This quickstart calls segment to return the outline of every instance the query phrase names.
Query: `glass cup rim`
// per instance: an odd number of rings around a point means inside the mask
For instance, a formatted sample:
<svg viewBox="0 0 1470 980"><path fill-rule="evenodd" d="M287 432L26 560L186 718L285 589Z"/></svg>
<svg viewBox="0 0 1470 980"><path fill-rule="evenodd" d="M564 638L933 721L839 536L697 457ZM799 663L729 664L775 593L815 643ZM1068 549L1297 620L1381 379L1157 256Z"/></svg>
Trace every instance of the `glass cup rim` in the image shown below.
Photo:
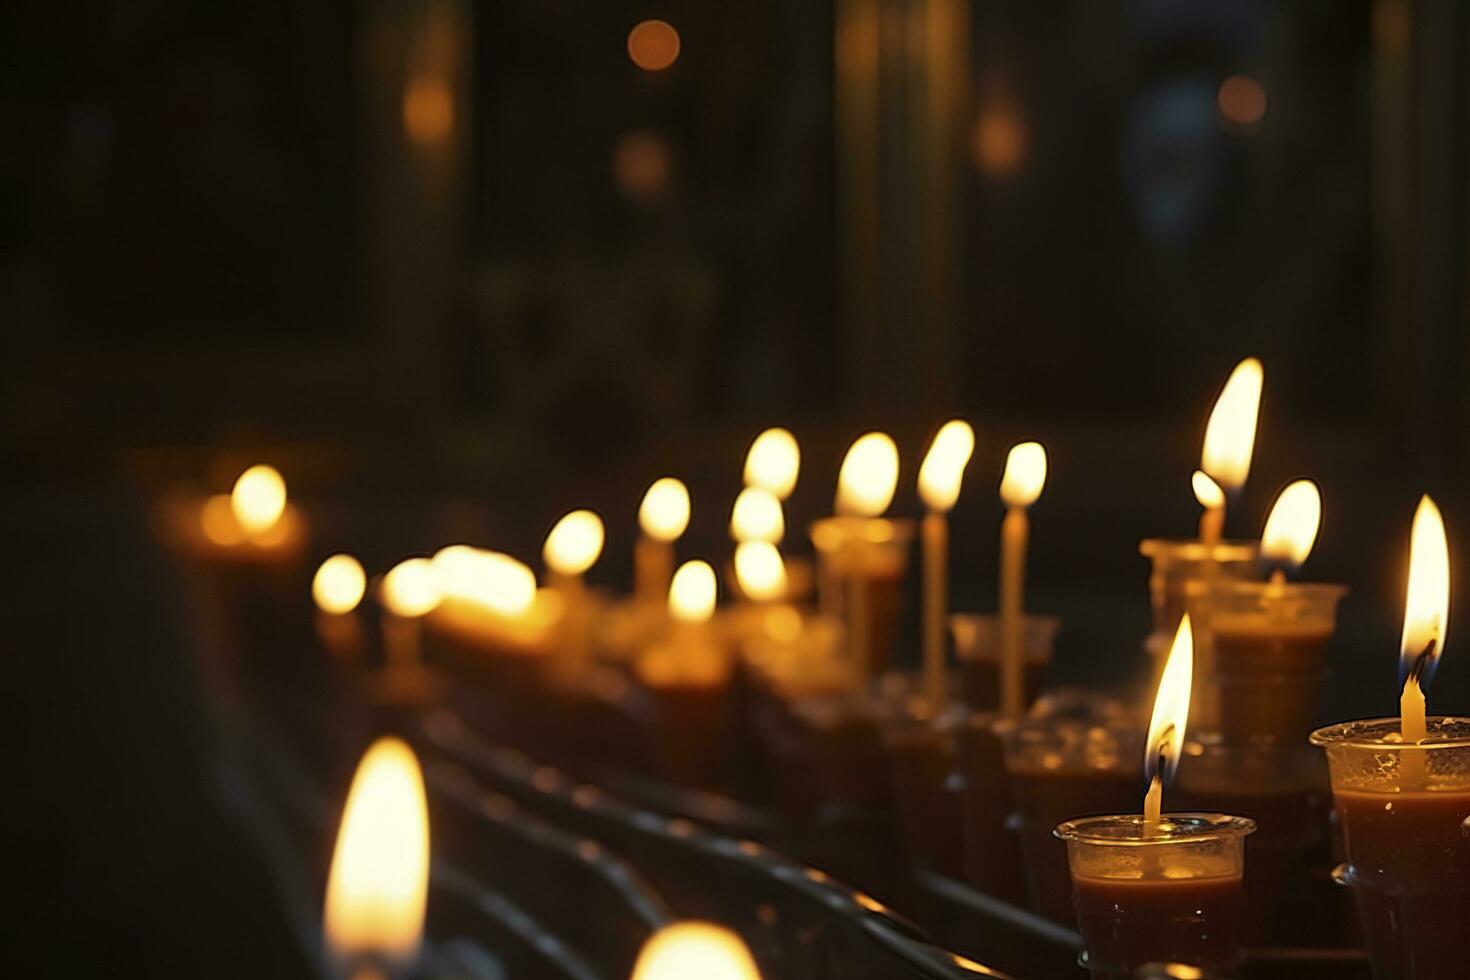
<svg viewBox="0 0 1470 980"><path fill-rule="evenodd" d="M1143 837L1143 816L1139 814L1117 814L1081 817L1063 822L1053 830L1053 836L1065 841L1098 846L1119 847L1166 847L1243 837L1256 831L1257 824L1249 818L1227 814L1193 811L1164 813L1161 817L1159 836ZM1100 833L1096 828L1103 827L1133 832L1123 836Z"/></svg>
<svg viewBox="0 0 1470 980"><path fill-rule="evenodd" d="M1401 719L1397 717L1362 719L1338 723L1320 728L1312 732L1309 737L1311 744L1321 747L1349 747L1391 752L1408 750L1421 751L1450 748L1470 748L1470 717L1456 716L1431 716L1426 719L1426 729L1430 734L1423 740L1412 743L1388 740L1386 736L1400 732Z"/></svg>
<svg viewBox="0 0 1470 980"><path fill-rule="evenodd" d="M1186 538L1145 538L1139 542L1139 552L1143 557L1154 558L1163 555L1186 560L1201 561L1212 558L1216 561L1251 561L1259 558L1259 541L1247 539L1223 539L1216 545L1207 545L1198 539Z"/></svg>
<svg viewBox="0 0 1470 980"><path fill-rule="evenodd" d="M1210 593L1232 593L1271 598L1308 598L1322 601L1339 600L1349 592L1349 586L1340 583L1288 581L1279 583L1245 580L1225 580L1210 582Z"/></svg>

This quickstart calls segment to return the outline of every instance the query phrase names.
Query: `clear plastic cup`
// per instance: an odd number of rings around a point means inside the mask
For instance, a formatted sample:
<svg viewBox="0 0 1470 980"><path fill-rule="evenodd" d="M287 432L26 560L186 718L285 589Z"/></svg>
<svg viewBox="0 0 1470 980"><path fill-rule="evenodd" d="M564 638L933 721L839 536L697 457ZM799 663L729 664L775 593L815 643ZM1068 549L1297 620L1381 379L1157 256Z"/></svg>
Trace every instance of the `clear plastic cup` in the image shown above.
<svg viewBox="0 0 1470 980"><path fill-rule="evenodd" d="M960 700L975 710L991 711L999 709L1000 685L999 663L1001 642L1000 617L996 614L961 613L950 616L949 623L954 642ZM1060 618L1051 616L1027 615L1022 622L1023 678L1024 703L1027 707L1035 701L1052 658L1055 637L1061 626Z"/></svg>
<svg viewBox="0 0 1470 980"><path fill-rule="evenodd" d="M1348 861L1333 876L1352 889L1375 980L1419 980L1466 975L1465 927L1470 923L1470 718L1432 717L1427 720L1427 739L1407 744L1400 738L1400 719L1388 718L1348 722L1319 729L1311 734L1311 742L1325 750Z"/></svg>
<svg viewBox="0 0 1470 980"><path fill-rule="evenodd" d="M1085 948L1082 962L1097 980L1132 977L1143 965L1157 961L1187 964L1206 970L1232 971L1241 956L1237 924L1244 901L1244 840L1256 827L1250 819L1217 813L1167 813L1152 833L1146 834L1143 817L1135 814L1089 817L1065 822L1055 829L1056 836L1066 842L1077 918Z"/></svg>
<svg viewBox="0 0 1470 980"><path fill-rule="evenodd" d="M890 665L901 610L902 586L915 526L911 520L833 516L813 522L809 532L817 554L817 591L819 607L824 614L841 617L849 623L848 644L854 647L861 676L871 679L882 675ZM849 615L854 602L862 605L856 617Z"/></svg>

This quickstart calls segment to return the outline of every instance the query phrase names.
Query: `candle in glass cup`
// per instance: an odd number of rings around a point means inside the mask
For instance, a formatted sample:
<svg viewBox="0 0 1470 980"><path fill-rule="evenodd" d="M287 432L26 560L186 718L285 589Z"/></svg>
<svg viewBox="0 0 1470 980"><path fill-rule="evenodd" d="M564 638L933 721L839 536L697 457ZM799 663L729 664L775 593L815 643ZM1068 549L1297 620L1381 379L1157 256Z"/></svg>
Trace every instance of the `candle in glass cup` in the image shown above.
<svg viewBox="0 0 1470 980"><path fill-rule="evenodd" d="M1001 672L1001 618L996 614L957 613L949 617L950 630L954 640L957 697L975 710L992 711L1000 708ZM1053 657L1055 638L1062 625L1059 617L1031 614L1022 617L1023 707L1028 709L1037 699Z"/></svg>

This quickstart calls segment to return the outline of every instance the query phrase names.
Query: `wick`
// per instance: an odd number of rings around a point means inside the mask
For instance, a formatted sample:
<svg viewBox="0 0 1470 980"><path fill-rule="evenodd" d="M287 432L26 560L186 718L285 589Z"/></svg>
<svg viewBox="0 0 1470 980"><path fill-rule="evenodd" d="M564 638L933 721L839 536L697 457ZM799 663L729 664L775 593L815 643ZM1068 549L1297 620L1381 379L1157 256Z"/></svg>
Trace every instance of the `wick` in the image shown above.
<svg viewBox="0 0 1470 980"><path fill-rule="evenodd" d="M1412 681L1416 687L1423 687L1423 675L1432 659L1437 646L1437 638L1431 638L1426 645L1425 649L1418 655L1411 666L1405 679L1405 685Z"/></svg>

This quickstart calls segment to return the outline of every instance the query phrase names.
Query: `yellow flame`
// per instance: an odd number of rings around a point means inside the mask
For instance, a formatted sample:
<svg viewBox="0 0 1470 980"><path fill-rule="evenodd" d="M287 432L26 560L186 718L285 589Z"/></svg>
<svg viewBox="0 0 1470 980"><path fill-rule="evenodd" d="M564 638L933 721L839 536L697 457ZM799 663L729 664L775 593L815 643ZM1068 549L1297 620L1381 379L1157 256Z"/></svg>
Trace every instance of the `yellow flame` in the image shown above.
<svg viewBox="0 0 1470 980"><path fill-rule="evenodd" d="M717 595L716 577L712 568L707 562L695 559L684 563L675 572L669 589L668 606L671 617L681 622L698 623L709 620L715 608Z"/></svg>
<svg viewBox="0 0 1470 980"><path fill-rule="evenodd" d="M633 980L760 980L760 974L748 948L737 934L721 926L704 922L678 922L660 929L644 945L637 959L632 976Z"/></svg>
<svg viewBox="0 0 1470 980"><path fill-rule="evenodd" d="M753 601L767 601L781 598L786 594L787 578L783 559L774 544L762 541L747 541L739 544L735 550L734 563L737 580L743 594Z"/></svg>
<svg viewBox="0 0 1470 980"><path fill-rule="evenodd" d="M975 441L972 427L965 421L956 419L948 422L940 429L922 463L918 477L919 495L928 508L935 511L947 512L954 506L960 491L963 474L973 452Z"/></svg>
<svg viewBox="0 0 1470 980"><path fill-rule="evenodd" d="M534 602L537 590L535 576L531 569L510 555L463 545L453 545L437 551L430 564L435 589L443 596L475 604L499 615L512 618L524 615Z"/></svg>
<svg viewBox="0 0 1470 980"><path fill-rule="evenodd" d="M839 514L868 517L879 517L889 506L896 491L899 467L897 447L891 437L882 432L870 432L859 437L850 448L840 468L836 501L836 508Z"/></svg>
<svg viewBox="0 0 1470 980"><path fill-rule="evenodd" d="M1232 372L1216 402L1206 428L1201 458L1201 468L1226 492L1238 490L1246 482L1252 459L1263 380L1263 369L1260 361L1252 357L1241 361Z"/></svg>
<svg viewBox="0 0 1470 980"><path fill-rule="evenodd" d="M1431 498L1425 494L1420 500L1412 524L1410 561L1401 644L1401 659L1406 670L1433 642L1434 649L1428 666L1432 667L1442 653L1448 627L1450 574L1447 540L1441 513Z"/></svg>
<svg viewBox="0 0 1470 980"><path fill-rule="evenodd" d="M1179 761L1188 719L1193 669L1193 641L1190 617L1187 613L1181 620L1158 687L1145 746L1145 778L1150 781L1156 775L1160 754L1166 758L1165 779L1172 778Z"/></svg>
<svg viewBox="0 0 1470 980"><path fill-rule="evenodd" d="M324 923L327 948L336 957L346 961L377 956L398 967L415 960L422 935L427 898L430 854L427 806L421 769L412 750L401 740L387 736L376 741L363 756L351 784L327 882Z"/></svg>
<svg viewBox="0 0 1470 980"><path fill-rule="evenodd" d="M332 556L323 561L314 576L312 584L312 596L318 608L325 612L335 614L345 614L356 608L363 598L366 587L366 577L363 567L357 559L349 554L341 553Z"/></svg>
<svg viewBox="0 0 1470 980"><path fill-rule="evenodd" d="M385 575L381 585L381 595L384 606L392 614L403 617L420 617L433 610L441 601L441 594L437 586L430 561L422 557L406 559L395 566Z"/></svg>
<svg viewBox="0 0 1470 980"><path fill-rule="evenodd" d="M1009 451L1002 478L1000 495L1005 505L1013 507L1029 507L1039 496L1044 486L1047 474L1047 459L1045 449L1040 443L1032 441L1018 444Z"/></svg>
<svg viewBox="0 0 1470 980"><path fill-rule="evenodd" d="M287 496L285 483L280 473L270 465L258 464L247 469L236 481L231 493L231 508L240 527L249 535L258 535L270 529L279 521L285 508Z"/></svg>
<svg viewBox="0 0 1470 980"><path fill-rule="evenodd" d="M645 534L660 541L671 542L679 538L687 528L689 522L691 507L689 494L685 485L678 478L664 477L654 482L647 491L640 506L638 523Z"/></svg>
<svg viewBox="0 0 1470 980"><path fill-rule="evenodd" d="M543 548L543 560L550 569L562 575L578 575L584 573L596 562L604 546L605 532L601 518L592 510L580 509L568 513L559 520L547 535Z"/></svg>
<svg viewBox="0 0 1470 980"><path fill-rule="evenodd" d="M783 428L776 427L765 430L756 437L747 454L744 469L744 481L747 485L760 487L771 492L781 499L789 497L797 482L800 464L800 451L797 441L791 432Z"/></svg>
<svg viewBox="0 0 1470 980"><path fill-rule="evenodd" d="M1291 482L1279 495L1267 518L1260 547L1262 558L1299 567L1311 552L1320 527L1322 508L1320 493L1315 483L1307 478Z"/></svg>
<svg viewBox="0 0 1470 980"><path fill-rule="evenodd" d="M1194 494L1200 505L1208 509L1220 507L1224 505L1226 501L1225 494L1218 484L1208 475L1201 470L1195 470L1191 477L1191 483Z"/></svg>
<svg viewBox="0 0 1470 980"><path fill-rule="evenodd" d="M759 487L751 486L743 489L736 499L732 509L730 524L730 535L736 542L759 541L777 544L783 539L785 528L781 500L774 493Z"/></svg>
<svg viewBox="0 0 1470 980"><path fill-rule="evenodd" d="M207 538L216 545L225 546L234 546L244 543L245 534L234 514L230 496L225 494L217 494L207 500L201 512L201 526Z"/></svg>

